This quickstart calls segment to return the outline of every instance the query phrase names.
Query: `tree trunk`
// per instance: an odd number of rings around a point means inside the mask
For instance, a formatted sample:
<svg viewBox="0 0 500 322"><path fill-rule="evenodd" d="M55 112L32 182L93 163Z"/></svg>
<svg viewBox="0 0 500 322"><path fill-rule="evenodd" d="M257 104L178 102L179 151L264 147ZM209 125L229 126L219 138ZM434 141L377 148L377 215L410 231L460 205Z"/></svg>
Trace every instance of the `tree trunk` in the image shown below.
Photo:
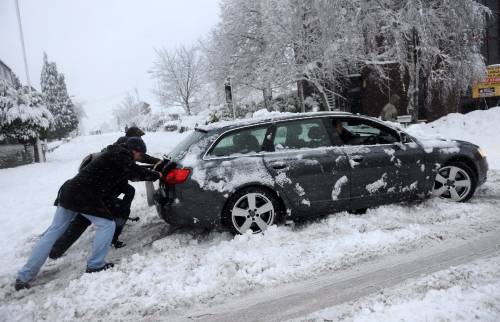
<svg viewBox="0 0 500 322"><path fill-rule="evenodd" d="M268 111L272 111L272 90L269 83L269 85L263 90L264 105L265 107Z"/></svg>
<svg viewBox="0 0 500 322"><path fill-rule="evenodd" d="M298 80L297 83L297 89L298 103L300 111L300 112L304 113L305 112L304 95L304 86L303 80Z"/></svg>
<svg viewBox="0 0 500 322"><path fill-rule="evenodd" d="M410 94L410 102L408 112L411 115L412 123L416 123L418 121L419 109L419 82L420 74L419 76L418 48L417 50L418 42L418 37L417 32L415 28L413 28L412 33L412 51L411 56L412 60L411 64L410 81L411 85L410 86L411 91Z"/></svg>
<svg viewBox="0 0 500 322"><path fill-rule="evenodd" d="M31 141L32 147L33 145L34 153L34 162L37 163L41 162L41 157L39 153L39 150L37 144L37 139L35 138L34 137Z"/></svg>

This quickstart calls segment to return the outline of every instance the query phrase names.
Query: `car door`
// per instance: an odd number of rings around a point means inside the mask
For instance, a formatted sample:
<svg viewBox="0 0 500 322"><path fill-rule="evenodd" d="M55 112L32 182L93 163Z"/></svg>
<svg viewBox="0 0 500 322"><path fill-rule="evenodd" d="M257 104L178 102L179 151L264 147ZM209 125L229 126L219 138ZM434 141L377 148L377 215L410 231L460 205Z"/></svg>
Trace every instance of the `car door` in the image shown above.
<svg viewBox="0 0 500 322"><path fill-rule="evenodd" d="M298 120L280 122L275 125L270 148L272 152L264 154L264 161L269 171L274 178L278 188L286 197L294 209L312 214L321 214L325 212L343 208L348 204L349 196L349 191L347 183L349 174L347 158L342 150L332 146L325 122L326 118L310 118Z"/></svg>
<svg viewBox="0 0 500 322"><path fill-rule="evenodd" d="M403 199L418 191L418 185L424 174L415 157L418 153L414 150L420 148L415 144L408 144L400 142L400 137L397 131L373 120L357 117L341 117L333 118L334 138L341 145L349 160L351 180L350 181L351 201L354 208L367 207Z"/></svg>

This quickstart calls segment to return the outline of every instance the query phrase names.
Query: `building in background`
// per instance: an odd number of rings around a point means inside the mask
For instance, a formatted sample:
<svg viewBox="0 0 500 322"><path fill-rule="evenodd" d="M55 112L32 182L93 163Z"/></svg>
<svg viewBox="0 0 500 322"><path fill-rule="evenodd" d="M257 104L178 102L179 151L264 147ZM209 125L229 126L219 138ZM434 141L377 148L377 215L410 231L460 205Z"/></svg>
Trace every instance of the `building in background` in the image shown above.
<svg viewBox="0 0 500 322"><path fill-rule="evenodd" d="M12 71L4 62L0 60L0 79L4 80L9 84L12 86L14 86L14 75Z"/></svg>
<svg viewBox="0 0 500 322"><path fill-rule="evenodd" d="M488 18L488 25L486 31L483 48L482 49L483 55L485 58L485 63L488 65L500 64L500 0L481 0L480 2L484 5L488 7L492 12L492 16Z"/></svg>

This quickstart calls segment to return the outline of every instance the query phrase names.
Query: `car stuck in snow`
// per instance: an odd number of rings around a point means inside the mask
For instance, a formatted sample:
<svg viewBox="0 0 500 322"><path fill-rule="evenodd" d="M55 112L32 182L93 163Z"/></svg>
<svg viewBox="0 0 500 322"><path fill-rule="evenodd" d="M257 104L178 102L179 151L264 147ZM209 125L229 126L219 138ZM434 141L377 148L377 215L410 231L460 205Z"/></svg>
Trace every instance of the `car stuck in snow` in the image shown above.
<svg viewBox="0 0 500 322"><path fill-rule="evenodd" d="M469 201L478 186L485 182L488 168L485 154L478 146L464 141L444 140L419 140L398 128L374 118L342 112L319 112L300 114L281 114L271 117L217 123L196 129L168 154L168 158L177 163L177 168L171 170L158 187L148 188L148 198L166 222L175 226L191 226L214 227L231 230L236 233L244 233L249 230L255 233L266 230L269 226L283 221L317 217L344 210L357 211L384 204L421 199L434 195L458 202Z"/></svg>

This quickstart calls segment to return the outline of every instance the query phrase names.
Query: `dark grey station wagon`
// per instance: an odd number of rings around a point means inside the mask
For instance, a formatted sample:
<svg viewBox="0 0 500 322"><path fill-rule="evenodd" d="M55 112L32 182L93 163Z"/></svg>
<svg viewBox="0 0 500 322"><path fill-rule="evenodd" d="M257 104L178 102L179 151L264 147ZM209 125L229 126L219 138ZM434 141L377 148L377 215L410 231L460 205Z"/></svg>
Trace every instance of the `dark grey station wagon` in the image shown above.
<svg viewBox="0 0 500 322"><path fill-rule="evenodd" d="M320 112L322 113L289 114L273 117L216 124L196 129L167 156L179 164L154 190L148 189L149 199L154 203L161 218L172 225L213 227L229 229L236 233L263 231L270 225L284 221L315 217L346 210L355 211L379 205L423 198L433 195L462 203L472 197L477 186L485 182L488 167L484 153L479 147L468 142L445 140L420 141L403 131L374 118L338 112Z"/></svg>

